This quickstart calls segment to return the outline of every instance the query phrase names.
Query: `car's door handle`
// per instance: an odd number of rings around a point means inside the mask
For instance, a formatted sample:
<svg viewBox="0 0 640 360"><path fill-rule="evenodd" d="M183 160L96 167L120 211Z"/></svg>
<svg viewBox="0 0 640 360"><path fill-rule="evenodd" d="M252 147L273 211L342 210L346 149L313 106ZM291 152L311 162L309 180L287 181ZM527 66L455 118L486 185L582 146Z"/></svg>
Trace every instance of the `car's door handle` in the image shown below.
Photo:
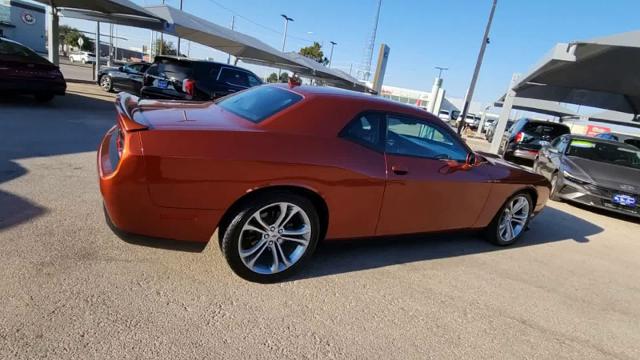
<svg viewBox="0 0 640 360"><path fill-rule="evenodd" d="M396 165L392 165L391 170L397 175L405 175L408 173L408 169L404 167Z"/></svg>

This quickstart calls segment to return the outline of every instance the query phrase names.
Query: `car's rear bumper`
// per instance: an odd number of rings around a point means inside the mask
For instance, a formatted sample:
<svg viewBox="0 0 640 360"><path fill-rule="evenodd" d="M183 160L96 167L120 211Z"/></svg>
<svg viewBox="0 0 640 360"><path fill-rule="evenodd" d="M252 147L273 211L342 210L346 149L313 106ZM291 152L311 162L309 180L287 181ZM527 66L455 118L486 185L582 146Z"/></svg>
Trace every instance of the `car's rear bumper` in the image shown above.
<svg viewBox="0 0 640 360"><path fill-rule="evenodd" d="M15 78L13 79L3 79L0 83L0 92L6 93L23 94L40 94L42 93L58 95L65 95L66 89L66 82L63 80L41 79L33 78L29 79L23 78Z"/></svg>
<svg viewBox="0 0 640 360"><path fill-rule="evenodd" d="M613 195L610 190L590 185L578 184L569 180L564 179L558 190L557 196L564 200L577 203L588 206L607 210L631 216L640 217L640 206L629 207L616 204L612 202Z"/></svg>
<svg viewBox="0 0 640 360"><path fill-rule="evenodd" d="M515 149L512 154L515 158L516 157L529 160L535 160L535 159L538 154L538 150L517 149Z"/></svg>
<svg viewBox="0 0 640 360"><path fill-rule="evenodd" d="M223 210L193 209L181 209L156 206L150 199L146 180L144 159L142 153L125 149L124 154L117 164L113 166L113 154L110 155L110 148L113 144L112 140L117 128L113 127L105 136L98 151L98 163L99 183L104 205L107 215L114 227L125 233L161 238L200 242L207 242L211 237L219 221L223 214ZM134 133L127 141L134 142L141 142L140 136Z"/></svg>

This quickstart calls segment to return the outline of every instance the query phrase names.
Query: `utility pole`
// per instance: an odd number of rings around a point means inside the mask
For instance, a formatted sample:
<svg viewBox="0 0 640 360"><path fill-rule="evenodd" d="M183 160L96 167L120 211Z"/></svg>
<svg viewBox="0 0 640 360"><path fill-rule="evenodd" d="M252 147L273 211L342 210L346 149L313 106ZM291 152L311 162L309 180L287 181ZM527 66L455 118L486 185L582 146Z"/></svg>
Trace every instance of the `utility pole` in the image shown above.
<svg viewBox="0 0 640 360"><path fill-rule="evenodd" d="M442 75L443 71L446 71L450 69L448 68L436 66L435 69L439 70L438 77L438 78L442 78Z"/></svg>
<svg viewBox="0 0 640 360"><path fill-rule="evenodd" d="M458 134L461 134L466 118L473 95L479 73L481 67L486 46L489 42L489 33L492 22L497 4L497 0L493 0L491 11L489 17L482 40L481 48L480 49L475 67L470 86L465 96L462 112L460 115L461 116L461 120L458 125Z"/></svg>
<svg viewBox="0 0 640 360"><path fill-rule="evenodd" d="M284 35L283 36L282 50L283 54L285 52L286 38L287 37L288 25L289 21L294 21L294 19L287 16L288 15L282 14L281 13L281 17L283 17L285 21ZM281 69L279 69L278 74L278 78L280 77Z"/></svg>
<svg viewBox="0 0 640 360"><path fill-rule="evenodd" d="M181 39L178 35L177 42L177 55L178 57L182 55L180 55L181 43ZM180 0L179 6L179 10L183 11L183 0Z"/></svg>
<svg viewBox="0 0 640 360"><path fill-rule="evenodd" d="M235 15L233 15L232 18L231 26L231 30L235 30ZM230 64L231 54L229 53L228 55L227 64Z"/></svg>
<svg viewBox="0 0 640 360"><path fill-rule="evenodd" d="M163 33L164 32L160 31L160 43L158 47L157 53L158 55L162 55L163 53L163 44L164 46L163 39ZM162 0L162 4L165 5L165 0Z"/></svg>
<svg viewBox="0 0 640 360"><path fill-rule="evenodd" d="M338 44L337 43L333 41L330 41L331 45L331 48L329 62L329 67L331 67L332 63L333 52L334 50L334 46Z"/></svg>

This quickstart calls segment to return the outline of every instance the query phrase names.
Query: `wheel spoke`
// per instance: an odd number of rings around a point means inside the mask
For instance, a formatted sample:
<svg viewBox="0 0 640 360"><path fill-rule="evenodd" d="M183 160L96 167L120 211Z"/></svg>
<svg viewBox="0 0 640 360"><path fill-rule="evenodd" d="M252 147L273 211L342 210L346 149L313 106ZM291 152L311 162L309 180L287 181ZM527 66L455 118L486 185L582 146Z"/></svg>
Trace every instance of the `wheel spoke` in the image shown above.
<svg viewBox="0 0 640 360"><path fill-rule="evenodd" d="M301 236L310 233L311 230L309 226L305 224L302 228L294 230L283 230L282 235L285 236Z"/></svg>
<svg viewBox="0 0 640 360"><path fill-rule="evenodd" d="M268 240L269 239L263 238L257 244L250 248L246 250L240 251L240 256L244 258L245 258L253 254L257 251L259 250L267 244Z"/></svg>
<svg viewBox="0 0 640 360"><path fill-rule="evenodd" d="M511 221L513 222L511 223L516 223L520 225L524 225L524 224L526 220L521 218L515 217L516 216L512 217Z"/></svg>
<svg viewBox="0 0 640 360"><path fill-rule="evenodd" d="M523 209L526 205L526 200L525 200L522 198L518 198L516 201L515 205L513 207L513 213L515 213Z"/></svg>
<svg viewBox="0 0 640 360"><path fill-rule="evenodd" d="M278 242L275 242L275 246L283 261L286 267L289 267L291 264L288 260L286 256L285 257L284 252L281 246Z"/></svg>
<svg viewBox="0 0 640 360"><path fill-rule="evenodd" d="M285 227L286 225L297 212L298 214L299 208L295 207L292 207L292 209L285 219L283 220L281 224L279 224L279 227Z"/></svg>
<svg viewBox="0 0 640 360"><path fill-rule="evenodd" d="M266 245L267 243L266 241L264 244L258 252L247 264L250 268L253 268L256 261L263 253L267 247Z"/></svg>
<svg viewBox="0 0 640 360"><path fill-rule="evenodd" d="M506 228L507 232L506 236L506 240L511 240L514 236L513 230L514 230L512 225L511 222L508 222Z"/></svg>
<svg viewBox="0 0 640 360"><path fill-rule="evenodd" d="M282 222L286 215L288 210L288 204L284 203L279 203L280 213L277 219L273 224L273 226L277 228L281 226Z"/></svg>
<svg viewBox="0 0 640 360"><path fill-rule="evenodd" d="M279 269L279 262L278 258L279 258L275 245L271 245L270 247L273 259L273 262L271 268L272 273L274 273L278 271Z"/></svg>
<svg viewBox="0 0 640 360"><path fill-rule="evenodd" d="M308 245L308 240L304 239L293 238L289 237L280 237L280 239L287 241L291 241L305 246Z"/></svg>
<svg viewBox="0 0 640 360"><path fill-rule="evenodd" d="M269 227L262 219L260 215L260 212L257 212L251 217L256 220L261 227L262 227L265 232L268 231Z"/></svg>
<svg viewBox="0 0 640 360"><path fill-rule="evenodd" d="M267 232L256 227L251 225L246 225L243 230L244 231L250 230L248 231L254 231L262 234L266 234Z"/></svg>

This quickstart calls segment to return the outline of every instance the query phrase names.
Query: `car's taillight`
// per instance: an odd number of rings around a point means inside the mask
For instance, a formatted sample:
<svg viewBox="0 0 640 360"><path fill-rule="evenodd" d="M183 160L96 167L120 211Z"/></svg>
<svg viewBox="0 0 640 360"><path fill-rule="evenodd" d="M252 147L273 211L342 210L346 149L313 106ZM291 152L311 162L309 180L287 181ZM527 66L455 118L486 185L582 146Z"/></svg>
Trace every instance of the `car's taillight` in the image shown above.
<svg viewBox="0 0 640 360"><path fill-rule="evenodd" d="M515 140L515 142L522 142L523 138L524 140L524 135L526 135L522 132L518 132L516 135Z"/></svg>
<svg viewBox="0 0 640 360"><path fill-rule="evenodd" d="M118 131L116 135L116 147L118 155L119 158L123 158L122 157L124 146L124 136L122 130L118 128Z"/></svg>
<svg viewBox="0 0 640 360"><path fill-rule="evenodd" d="M188 95L193 96L195 93L195 80L191 79L184 79L183 81L182 88L183 92L184 92Z"/></svg>

